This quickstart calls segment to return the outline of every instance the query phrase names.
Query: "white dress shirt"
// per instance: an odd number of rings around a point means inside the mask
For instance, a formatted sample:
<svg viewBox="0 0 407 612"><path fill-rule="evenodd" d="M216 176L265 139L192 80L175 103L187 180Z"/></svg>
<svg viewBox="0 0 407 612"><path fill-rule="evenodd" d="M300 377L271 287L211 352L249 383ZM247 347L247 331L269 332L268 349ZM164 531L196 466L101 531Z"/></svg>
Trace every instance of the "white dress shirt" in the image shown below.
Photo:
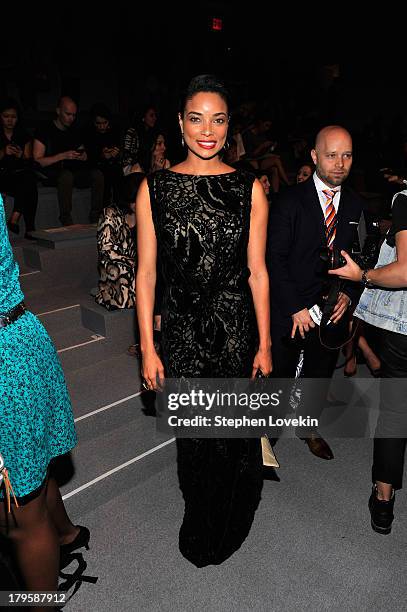
<svg viewBox="0 0 407 612"><path fill-rule="evenodd" d="M328 189L333 191L337 194L334 197L333 202L336 214L338 211L341 193L341 186L339 186L334 188L327 186L317 175L314 171L313 178L314 182L318 195L321 207L323 212L324 218L325 218L326 205L327 201L326 195L322 192Z"/></svg>

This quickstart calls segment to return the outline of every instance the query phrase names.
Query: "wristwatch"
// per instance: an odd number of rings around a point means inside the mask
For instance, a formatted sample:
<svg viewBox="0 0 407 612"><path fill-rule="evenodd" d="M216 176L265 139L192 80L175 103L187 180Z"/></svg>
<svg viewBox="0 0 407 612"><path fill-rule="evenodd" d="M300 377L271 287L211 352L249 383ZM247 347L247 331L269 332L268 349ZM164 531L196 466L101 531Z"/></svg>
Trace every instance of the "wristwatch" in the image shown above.
<svg viewBox="0 0 407 612"><path fill-rule="evenodd" d="M370 280L368 277L369 269L366 269L362 271L361 282L365 288L372 288L375 286L374 285Z"/></svg>

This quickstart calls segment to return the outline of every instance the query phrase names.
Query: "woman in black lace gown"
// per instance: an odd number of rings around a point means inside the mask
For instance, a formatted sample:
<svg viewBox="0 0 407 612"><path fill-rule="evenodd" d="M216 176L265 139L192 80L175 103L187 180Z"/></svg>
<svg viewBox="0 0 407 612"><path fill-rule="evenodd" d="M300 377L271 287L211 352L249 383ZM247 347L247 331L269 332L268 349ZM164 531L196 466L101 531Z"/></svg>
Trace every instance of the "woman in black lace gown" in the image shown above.
<svg viewBox="0 0 407 612"><path fill-rule="evenodd" d="M220 156L227 138L228 122L227 93L222 83L206 74L192 80L186 93L179 117L182 136L188 151L186 160L175 167L152 174L141 186L136 205L139 263L136 284L137 302L142 358L142 375L150 388L157 389L157 379L169 378L214 378L253 377L259 368L266 376L271 370L268 277L264 260L268 207L262 186L251 174L231 168L222 162ZM180 549L183 555L198 567L221 563L240 547L249 532L260 498L262 485L261 447L259 439L177 439L178 476L185 503L185 514L180 533ZM154 350L152 325L157 251L160 255L165 286L162 305L162 338L163 364Z"/></svg>

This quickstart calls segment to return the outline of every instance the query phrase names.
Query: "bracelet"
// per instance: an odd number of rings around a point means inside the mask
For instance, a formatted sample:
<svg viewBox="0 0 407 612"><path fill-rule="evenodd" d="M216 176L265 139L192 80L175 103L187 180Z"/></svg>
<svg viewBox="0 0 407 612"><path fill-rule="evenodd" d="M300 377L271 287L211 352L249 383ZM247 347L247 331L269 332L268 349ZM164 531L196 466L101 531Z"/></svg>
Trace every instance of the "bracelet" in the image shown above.
<svg viewBox="0 0 407 612"><path fill-rule="evenodd" d="M371 288L374 286L368 277L369 269L366 269L362 271L361 282L365 288Z"/></svg>

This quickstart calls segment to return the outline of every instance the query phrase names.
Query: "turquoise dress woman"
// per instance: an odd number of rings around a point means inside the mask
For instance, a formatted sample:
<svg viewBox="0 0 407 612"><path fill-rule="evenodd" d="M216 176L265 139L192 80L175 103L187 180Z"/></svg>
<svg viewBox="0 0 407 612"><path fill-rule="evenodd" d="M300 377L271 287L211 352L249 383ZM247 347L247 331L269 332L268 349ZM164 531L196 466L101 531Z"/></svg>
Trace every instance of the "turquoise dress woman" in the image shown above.
<svg viewBox="0 0 407 612"><path fill-rule="evenodd" d="M3 457L15 495L20 503L32 498L36 491L40 491L47 475L48 466L52 458L66 453L76 445L76 436L70 400L66 386L63 373L55 348L44 327L35 315L26 311L13 322L3 326L5 316L23 301L24 297L19 284L19 268L14 259L7 232L3 202L0 196L0 452ZM4 491L0 490L0 496L4 497Z"/></svg>

